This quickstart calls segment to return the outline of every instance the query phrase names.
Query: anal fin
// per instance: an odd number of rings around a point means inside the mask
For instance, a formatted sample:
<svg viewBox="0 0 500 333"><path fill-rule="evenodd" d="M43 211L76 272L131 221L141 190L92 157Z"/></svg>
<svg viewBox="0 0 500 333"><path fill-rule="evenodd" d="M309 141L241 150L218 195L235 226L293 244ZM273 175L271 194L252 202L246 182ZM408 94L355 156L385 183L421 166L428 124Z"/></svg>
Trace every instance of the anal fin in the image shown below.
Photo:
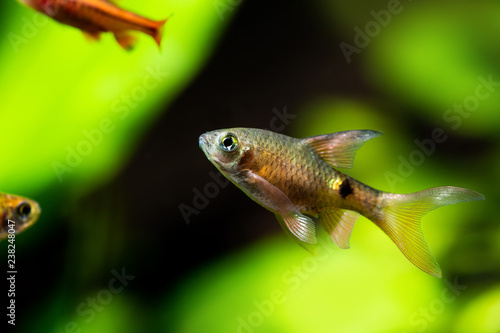
<svg viewBox="0 0 500 333"><path fill-rule="evenodd" d="M86 39L90 41L99 41L100 39L100 32L95 32L83 31L83 33Z"/></svg>
<svg viewBox="0 0 500 333"><path fill-rule="evenodd" d="M346 249L350 247L349 243L349 239L352 232L353 227L360 214L354 211L347 210L335 208L319 213L319 218L328 233L333 241L339 248Z"/></svg>
<svg viewBox="0 0 500 333"><path fill-rule="evenodd" d="M128 51L132 50L137 40L137 38L124 31L116 31L118 32L114 32L114 35L116 40L122 48L123 48Z"/></svg>

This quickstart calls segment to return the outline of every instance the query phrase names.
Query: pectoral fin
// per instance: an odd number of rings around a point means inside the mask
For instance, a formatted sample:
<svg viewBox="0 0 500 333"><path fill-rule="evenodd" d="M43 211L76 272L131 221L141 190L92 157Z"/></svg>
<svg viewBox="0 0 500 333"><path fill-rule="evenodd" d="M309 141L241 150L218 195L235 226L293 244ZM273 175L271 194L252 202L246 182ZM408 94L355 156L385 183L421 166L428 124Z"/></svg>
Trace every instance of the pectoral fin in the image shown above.
<svg viewBox="0 0 500 333"><path fill-rule="evenodd" d="M352 130L323 135L315 136L303 139L306 144L310 145L313 150L327 163L335 167L352 168L355 155L357 150L368 140L381 135L382 132L367 130Z"/></svg>
<svg viewBox="0 0 500 333"><path fill-rule="evenodd" d="M349 249L349 239L352 232L353 227L356 221L360 214L354 211L333 208L327 211L319 212L319 218L331 238L337 246L343 249Z"/></svg>
<svg viewBox="0 0 500 333"><path fill-rule="evenodd" d="M290 212L280 215L284 221L290 231L300 240L307 243L314 244L317 242L315 234L315 226L314 221L310 218L302 214L295 210L294 212Z"/></svg>
<svg viewBox="0 0 500 333"><path fill-rule="evenodd" d="M302 241L293 234L288 227L283 219L280 214L275 214L276 218L286 235L295 242L313 255L317 255L317 244L313 244L304 242Z"/></svg>
<svg viewBox="0 0 500 333"><path fill-rule="evenodd" d="M315 228L314 220L300 213L295 207L291 201L283 192L263 178L249 170L245 170L240 173L245 180L246 185L242 190L255 201L264 207L270 210L280 217L291 233L301 241L312 244L316 243Z"/></svg>

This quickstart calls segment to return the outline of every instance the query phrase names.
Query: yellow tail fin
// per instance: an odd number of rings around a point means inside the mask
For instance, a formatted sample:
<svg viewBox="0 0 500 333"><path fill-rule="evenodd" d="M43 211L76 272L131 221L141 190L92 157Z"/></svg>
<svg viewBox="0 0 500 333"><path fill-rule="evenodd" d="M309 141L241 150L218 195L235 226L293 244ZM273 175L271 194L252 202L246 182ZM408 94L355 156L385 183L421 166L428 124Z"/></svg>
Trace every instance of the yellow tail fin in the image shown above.
<svg viewBox="0 0 500 333"><path fill-rule="evenodd" d="M374 222L385 232L398 247L408 260L424 272L437 277L441 277L441 271L437 262L431 253L428 246L425 241L420 224L421 217L433 209L443 206L462 202L471 201L484 200L484 196L474 191L457 187L448 186L432 188L409 194L400 194L384 193L382 204L382 208Z"/></svg>

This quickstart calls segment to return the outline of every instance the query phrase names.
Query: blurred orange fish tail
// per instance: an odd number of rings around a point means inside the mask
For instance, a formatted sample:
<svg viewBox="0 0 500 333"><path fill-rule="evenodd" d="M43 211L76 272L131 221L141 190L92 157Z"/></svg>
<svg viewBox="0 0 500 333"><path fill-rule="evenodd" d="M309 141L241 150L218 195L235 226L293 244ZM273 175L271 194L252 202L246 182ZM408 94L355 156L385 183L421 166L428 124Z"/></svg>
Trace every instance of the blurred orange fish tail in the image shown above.
<svg viewBox="0 0 500 333"><path fill-rule="evenodd" d="M164 27L165 23L167 22L169 18L155 22L156 23L156 27L155 32L153 36L159 48L160 46L161 48L161 41L163 37Z"/></svg>

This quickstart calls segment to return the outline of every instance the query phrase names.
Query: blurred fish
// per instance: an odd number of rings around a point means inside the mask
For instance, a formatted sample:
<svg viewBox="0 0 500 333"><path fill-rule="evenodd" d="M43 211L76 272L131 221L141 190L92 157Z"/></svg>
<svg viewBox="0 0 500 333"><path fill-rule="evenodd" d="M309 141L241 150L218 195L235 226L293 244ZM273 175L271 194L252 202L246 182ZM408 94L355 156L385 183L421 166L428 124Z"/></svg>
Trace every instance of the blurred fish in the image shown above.
<svg viewBox="0 0 500 333"><path fill-rule="evenodd" d="M111 0L19 0L19 1L48 16L59 22L78 28L83 31L85 35L92 39L99 40L101 32L112 32L116 40L124 49L129 50L133 48L136 38L130 35L127 31L134 30L140 31L153 37L159 47L162 37L163 26L167 20L155 21L146 18L120 8L114 4Z"/></svg>
<svg viewBox="0 0 500 333"><path fill-rule="evenodd" d="M311 217L315 217L321 222L333 241L341 248L349 248L349 239L354 225L360 214L371 220L388 235L410 262L425 272L436 277L441 277L441 270L426 244L420 225L420 218L433 209L447 205L467 201L484 200L484 196L474 191L463 188L448 186L432 188L409 194L395 194L376 190L338 171L332 167L347 168L352 167L356 151L368 140L383 133L367 130L347 131L298 139L260 129L240 128L233 128L213 131L200 135L199 145L209 160L216 166L219 171L252 199L275 214L283 229L307 249L307 244L317 243L315 223Z"/></svg>
<svg viewBox="0 0 500 333"><path fill-rule="evenodd" d="M1 219L0 236L0 240L7 238L9 229L14 229L16 233L21 232L35 223L41 212L41 210L37 202L23 197L7 194L0 193L0 213Z"/></svg>

